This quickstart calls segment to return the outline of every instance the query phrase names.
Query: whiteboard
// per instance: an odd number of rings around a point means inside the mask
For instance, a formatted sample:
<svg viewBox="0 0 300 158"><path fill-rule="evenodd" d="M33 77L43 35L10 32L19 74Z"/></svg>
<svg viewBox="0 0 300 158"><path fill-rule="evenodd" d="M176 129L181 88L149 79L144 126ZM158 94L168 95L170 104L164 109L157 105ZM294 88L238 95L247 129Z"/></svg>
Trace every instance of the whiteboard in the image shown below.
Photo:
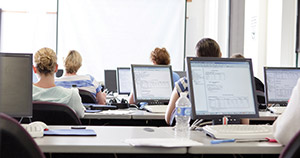
<svg viewBox="0 0 300 158"><path fill-rule="evenodd" d="M150 60L150 53L156 47L165 47L171 55L171 63L173 70L183 70L185 23L185 0L59 0L58 17L58 43L57 48L59 68L63 68L63 59L70 50L77 50L83 56L83 63L78 74L90 74L95 77L97 81L103 81L104 75L104 69L115 69L118 67L130 67L130 64L152 64Z"/></svg>

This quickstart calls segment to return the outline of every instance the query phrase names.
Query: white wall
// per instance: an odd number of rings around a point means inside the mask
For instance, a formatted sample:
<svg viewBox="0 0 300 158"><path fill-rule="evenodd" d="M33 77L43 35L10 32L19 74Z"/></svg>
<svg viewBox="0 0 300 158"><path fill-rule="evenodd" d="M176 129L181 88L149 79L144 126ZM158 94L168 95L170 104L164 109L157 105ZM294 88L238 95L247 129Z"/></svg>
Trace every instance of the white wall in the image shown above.
<svg viewBox="0 0 300 158"><path fill-rule="evenodd" d="M252 58L253 64L254 75L261 79L263 82L263 67L266 66L295 66L295 46L296 24L296 0L246 0L245 6L245 36L244 51L245 57Z"/></svg>
<svg viewBox="0 0 300 158"><path fill-rule="evenodd" d="M187 56L195 56L195 46L198 41L202 38L207 37L211 38L217 41L219 44L224 57L227 57L228 51L228 30L229 24L228 26L229 13L228 15L229 5L228 0L193 0L192 2L188 2L187 7L187 12L188 20L187 18L186 48L186 52Z"/></svg>

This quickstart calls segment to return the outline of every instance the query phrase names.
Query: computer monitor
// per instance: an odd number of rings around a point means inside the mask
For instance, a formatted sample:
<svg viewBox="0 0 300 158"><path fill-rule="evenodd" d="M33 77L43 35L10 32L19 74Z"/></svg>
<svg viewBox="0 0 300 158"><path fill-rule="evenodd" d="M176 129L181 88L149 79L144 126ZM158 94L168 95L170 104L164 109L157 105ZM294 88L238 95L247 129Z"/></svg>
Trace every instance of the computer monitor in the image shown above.
<svg viewBox="0 0 300 158"><path fill-rule="evenodd" d="M252 64L251 59L237 59L200 57L202 58L192 57L187 57L189 91L189 95L192 106L192 119L212 119L215 124L220 124L223 120L227 120L227 123L239 123L240 118L251 118L259 116L258 112L257 101L255 93L255 86L252 68Z"/></svg>
<svg viewBox="0 0 300 158"><path fill-rule="evenodd" d="M117 92L117 87L116 74L116 70L104 70L105 82L104 80L105 84L105 88L109 90L107 91L116 92Z"/></svg>
<svg viewBox="0 0 300 158"><path fill-rule="evenodd" d="M296 84L300 76L300 70L299 68L285 67L264 67L264 74L265 86L266 102L269 104L274 104L287 105L288 102L292 93L292 91Z"/></svg>
<svg viewBox="0 0 300 158"><path fill-rule="evenodd" d="M187 77L186 72L187 71L173 71L176 73L181 77L179 78L186 77Z"/></svg>
<svg viewBox="0 0 300 158"><path fill-rule="evenodd" d="M132 78L131 74L130 67L118 67L117 70L117 84L118 94L125 94L129 95L132 89Z"/></svg>
<svg viewBox="0 0 300 158"><path fill-rule="evenodd" d="M32 117L32 54L27 54L5 53L0 53L0 111L9 115L13 117Z"/></svg>
<svg viewBox="0 0 300 158"><path fill-rule="evenodd" d="M168 104L173 88L173 84L172 69L170 65L131 65L131 70L133 83L134 99L136 103L144 102L148 102L148 104Z"/></svg>

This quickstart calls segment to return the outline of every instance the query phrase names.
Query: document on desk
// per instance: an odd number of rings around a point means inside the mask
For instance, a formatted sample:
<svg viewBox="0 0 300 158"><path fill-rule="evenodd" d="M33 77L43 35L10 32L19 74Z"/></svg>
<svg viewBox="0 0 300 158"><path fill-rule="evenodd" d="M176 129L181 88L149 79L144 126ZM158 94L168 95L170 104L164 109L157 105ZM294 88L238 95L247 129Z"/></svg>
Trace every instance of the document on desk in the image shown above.
<svg viewBox="0 0 300 158"><path fill-rule="evenodd" d="M121 110L107 110L109 111L104 111L100 112L103 114L116 115L127 115L133 113L131 111L125 110L127 111L123 110L125 111Z"/></svg>
<svg viewBox="0 0 300 158"><path fill-rule="evenodd" d="M125 142L133 146L140 146L157 147L180 147L197 146L202 146L203 144L199 142L188 139L169 138L138 138L136 139L126 139Z"/></svg>

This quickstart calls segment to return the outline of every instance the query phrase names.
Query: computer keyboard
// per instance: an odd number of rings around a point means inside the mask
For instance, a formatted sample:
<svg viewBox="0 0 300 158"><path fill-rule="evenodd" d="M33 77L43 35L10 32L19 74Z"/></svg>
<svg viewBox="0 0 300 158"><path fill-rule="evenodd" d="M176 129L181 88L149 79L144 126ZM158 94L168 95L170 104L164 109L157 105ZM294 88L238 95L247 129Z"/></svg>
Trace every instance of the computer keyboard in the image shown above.
<svg viewBox="0 0 300 158"><path fill-rule="evenodd" d="M204 127L203 128L204 132L205 132L209 135L217 139L260 139L268 137L272 137L272 125L208 125Z"/></svg>
<svg viewBox="0 0 300 158"><path fill-rule="evenodd" d="M143 108L150 112L157 113L165 113L167 108L167 105L147 105Z"/></svg>
<svg viewBox="0 0 300 158"><path fill-rule="evenodd" d="M269 107L268 109L273 113L277 114L281 114L285 111L286 107L282 106L277 106L279 107L274 106L276 107Z"/></svg>

